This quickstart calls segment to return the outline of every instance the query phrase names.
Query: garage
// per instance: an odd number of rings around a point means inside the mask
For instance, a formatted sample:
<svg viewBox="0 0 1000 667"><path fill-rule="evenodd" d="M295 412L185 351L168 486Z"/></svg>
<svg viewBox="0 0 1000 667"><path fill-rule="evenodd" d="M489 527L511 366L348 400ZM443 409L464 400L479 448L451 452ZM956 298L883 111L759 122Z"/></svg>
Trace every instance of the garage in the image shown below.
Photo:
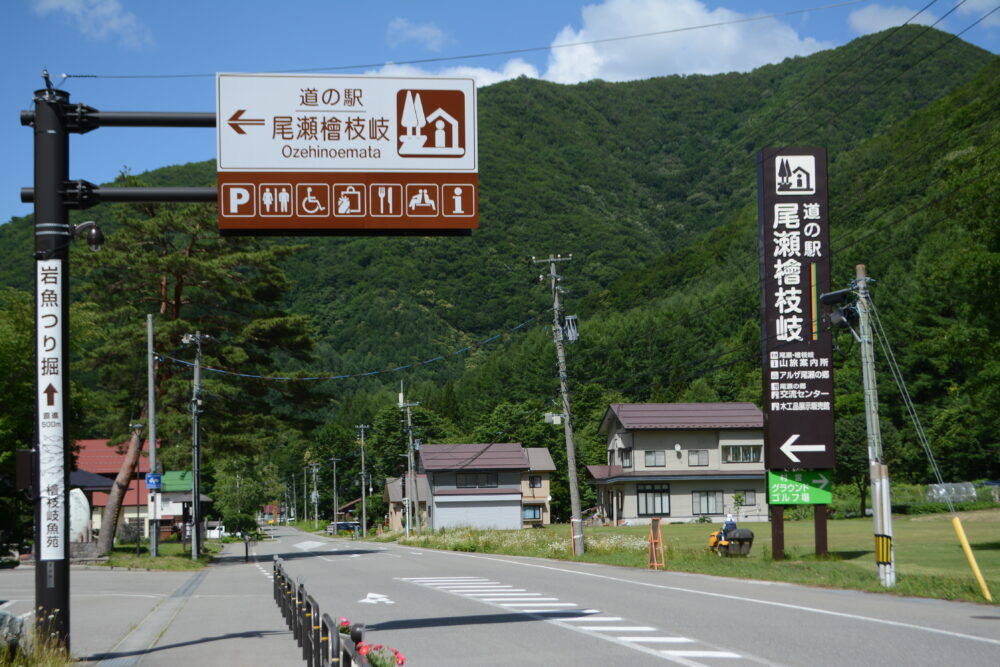
<svg viewBox="0 0 1000 667"><path fill-rule="evenodd" d="M518 529L522 527L521 512L521 493L505 493L486 495L434 495L432 525L434 530L465 526L477 528L508 529Z"/></svg>

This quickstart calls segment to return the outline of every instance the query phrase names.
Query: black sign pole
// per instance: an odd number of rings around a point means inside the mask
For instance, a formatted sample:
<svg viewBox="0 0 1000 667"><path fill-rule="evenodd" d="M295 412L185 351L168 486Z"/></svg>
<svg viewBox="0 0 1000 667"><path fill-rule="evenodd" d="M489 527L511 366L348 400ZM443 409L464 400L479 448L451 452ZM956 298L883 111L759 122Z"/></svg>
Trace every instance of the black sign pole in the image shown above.
<svg viewBox="0 0 1000 667"><path fill-rule="evenodd" d="M45 360L36 357L36 401L39 406L52 407L46 420L40 409L36 414L36 483L34 496L35 524L35 615L36 639L51 638L69 652L70 607L69 602L69 463L67 442L69 430L69 382L66 350L68 346L68 248L71 236L67 209L62 194L63 184L68 178L69 146L65 110L69 102L69 93L53 89L46 78L47 88L34 92L34 146L36 297L36 333L44 328L55 329L61 343L48 350L41 344L36 344L36 350L45 350ZM58 274L57 282L46 286L39 277L46 268ZM58 457L61 448L61 467ZM55 382L45 380L50 376Z"/></svg>

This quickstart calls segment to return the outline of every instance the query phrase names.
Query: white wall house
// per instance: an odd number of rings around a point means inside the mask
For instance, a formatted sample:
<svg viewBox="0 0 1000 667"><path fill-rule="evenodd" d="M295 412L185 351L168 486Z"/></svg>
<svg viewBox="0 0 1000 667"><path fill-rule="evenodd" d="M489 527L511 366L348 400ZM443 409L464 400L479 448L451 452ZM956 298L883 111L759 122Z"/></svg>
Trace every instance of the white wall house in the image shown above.
<svg viewBox="0 0 1000 667"><path fill-rule="evenodd" d="M599 512L611 523L648 523L653 516L672 521L690 521L704 516L719 522L732 512L738 521L766 521L768 516L766 497L766 475L763 457L763 414L751 403L678 403L674 404L611 404L598 431L607 438L607 464L588 466L588 480L596 486Z"/></svg>

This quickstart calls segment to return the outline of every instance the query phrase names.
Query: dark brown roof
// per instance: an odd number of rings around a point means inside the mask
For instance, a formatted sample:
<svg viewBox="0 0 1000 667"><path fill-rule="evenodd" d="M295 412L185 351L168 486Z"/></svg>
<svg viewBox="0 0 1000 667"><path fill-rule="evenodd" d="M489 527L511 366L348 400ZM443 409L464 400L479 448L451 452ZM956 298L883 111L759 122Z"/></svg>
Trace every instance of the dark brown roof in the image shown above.
<svg viewBox="0 0 1000 667"><path fill-rule="evenodd" d="M402 492L403 488L402 482L402 478L386 478L383 497L390 502L400 503L404 501ZM425 474L418 474L416 477L417 490L422 504L426 502L430 495L430 488Z"/></svg>
<svg viewBox="0 0 1000 667"><path fill-rule="evenodd" d="M494 495L509 494L522 495L520 487L495 487L489 488L481 487L479 488L453 488L437 489L434 496L457 495Z"/></svg>
<svg viewBox="0 0 1000 667"><path fill-rule="evenodd" d="M614 415L624 428L630 430L675 429L680 430L697 429L744 428L763 428L763 414L753 403L646 403L644 404L613 404L609 406L600 429L601 433L607 433L611 426L610 416Z"/></svg>
<svg viewBox="0 0 1000 667"><path fill-rule="evenodd" d="M501 469L526 470L530 467L527 453L520 443L492 443L488 444L424 444L419 451L424 470L496 470Z"/></svg>
<svg viewBox="0 0 1000 667"><path fill-rule="evenodd" d="M599 481L619 481L653 479L659 480L708 479L764 479L767 473L763 470L738 470L710 469L700 468L696 470L674 470L666 471L662 470L624 471L622 466L596 465L591 465L586 467L588 480Z"/></svg>

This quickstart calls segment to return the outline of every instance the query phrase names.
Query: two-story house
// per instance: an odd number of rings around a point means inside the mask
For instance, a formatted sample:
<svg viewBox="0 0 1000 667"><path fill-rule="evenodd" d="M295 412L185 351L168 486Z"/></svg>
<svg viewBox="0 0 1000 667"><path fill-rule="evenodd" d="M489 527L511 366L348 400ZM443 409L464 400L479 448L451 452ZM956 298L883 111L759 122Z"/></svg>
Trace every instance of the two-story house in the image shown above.
<svg viewBox="0 0 1000 667"><path fill-rule="evenodd" d="M555 468L548 451L543 448L525 448L519 443L491 443L487 444L424 444L420 450L420 471L426 474L430 493L428 521L432 530L460 526L485 528L516 529L525 525L544 524L550 520L548 476Z"/></svg>
<svg viewBox="0 0 1000 667"><path fill-rule="evenodd" d="M607 437L607 465L588 465L588 480L596 486L599 512L616 524L623 521L646 523L654 516L683 522L705 516L720 521L732 512L738 521L767 521L766 474L763 458L763 414L753 403L679 403L674 404L611 404L605 414L598 432Z"/></svg>

